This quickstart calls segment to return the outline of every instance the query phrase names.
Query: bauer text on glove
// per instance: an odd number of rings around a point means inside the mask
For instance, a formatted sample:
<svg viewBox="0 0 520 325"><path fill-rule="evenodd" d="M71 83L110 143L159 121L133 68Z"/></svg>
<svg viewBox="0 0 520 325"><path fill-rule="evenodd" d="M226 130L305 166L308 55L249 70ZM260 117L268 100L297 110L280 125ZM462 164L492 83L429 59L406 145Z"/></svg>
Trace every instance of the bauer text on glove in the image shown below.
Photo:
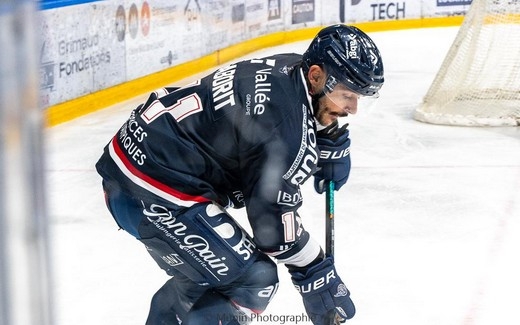
<svg viewBox="0 0 520 325"><path fill-rule="evenodd" d="M334 189L338 190L346 183L349 176L351 166L350 153L350 144L348 124L339 127L338 122L336 121L330 125L317 133L317 144L320 151L320 157L317 166L317 170L314 176L314 182L315 190L320 194L324 192L326 181L334 181Z"/></svg>
<svg viewBox="0 0 520 325"><path fill-rule="evenodd" d="M299 271L290 270L291 278L295 287L302 296L304 305L307 313L314 325L326 325L325 321L329 312L333 310L343 319L349 319L353 317L355 313L355 307L350 297L349 291L336 272L334 265L333 257L327 257L318 264L309 268L303 272Z"/></svg>

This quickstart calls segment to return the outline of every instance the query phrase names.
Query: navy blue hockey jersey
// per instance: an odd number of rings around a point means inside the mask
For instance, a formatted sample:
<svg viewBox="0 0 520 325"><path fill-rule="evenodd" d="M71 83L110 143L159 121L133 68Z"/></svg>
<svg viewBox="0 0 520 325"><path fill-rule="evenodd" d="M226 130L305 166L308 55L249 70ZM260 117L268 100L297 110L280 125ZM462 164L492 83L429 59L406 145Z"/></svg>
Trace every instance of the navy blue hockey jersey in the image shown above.
<svg viewBox="0 0 520 325"><path fill-rule="evenodd" d="M249 60L228 65L201 79L180 89L163 89L152 94L147 102L137 107L106 147L96 166L99 173L106 182L117 183L121 190L138 197L164 200L182 206L190 206L198 202L215 201L224 206L228 205L230 197L234 202L243 201L257 246L264 251L276 254L288 249L305 235L297 211L301 204L300 185L314 173L319 154L316 144L316 127L306 83L299 65L302 56L296 54L281 54L265 58Z"/></svg>

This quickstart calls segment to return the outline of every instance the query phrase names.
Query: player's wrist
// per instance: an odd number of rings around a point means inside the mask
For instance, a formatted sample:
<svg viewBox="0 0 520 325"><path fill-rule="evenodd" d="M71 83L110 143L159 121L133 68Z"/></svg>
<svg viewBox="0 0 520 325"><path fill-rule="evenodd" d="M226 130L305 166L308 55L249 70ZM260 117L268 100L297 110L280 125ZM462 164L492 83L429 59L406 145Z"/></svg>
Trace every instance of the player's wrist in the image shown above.
<svg viewBox="0 0 520 325"><path fill-rule="evenodd" d="M324 252L321 248L320 251L317 257L312 261L308 264L304 266L297 266L289 264L286 265L289 271L289 272L293 273L295 272L300 273L304 273L310 268L321 263L324 260L325 256Z"/></svg>

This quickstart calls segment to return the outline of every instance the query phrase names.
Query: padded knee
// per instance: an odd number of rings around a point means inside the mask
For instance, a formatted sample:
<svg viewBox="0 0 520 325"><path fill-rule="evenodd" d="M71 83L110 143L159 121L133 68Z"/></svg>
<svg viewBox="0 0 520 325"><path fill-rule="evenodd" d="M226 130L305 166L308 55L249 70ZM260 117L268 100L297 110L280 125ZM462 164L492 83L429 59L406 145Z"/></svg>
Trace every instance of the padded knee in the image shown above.
<svg viewBox="0 0 520 325"><path fill-rule="evenodd" d="M279 282L276 265L268 256L261 254L252 266L238 279L229 285L223 288L219 288L219 291L229 298L237 308L241 309L245 313L249 315L262 313L275 295L277 291Z"/></svg>
<svg viewBox="0 0 520 325"><path fill-rule="evenodd" d="M181 324L192 325L244 325L249 324L251 320L249 316L233 305L232 302L220 293L213 290L208 290L197 302L193 307L187 316L187 319Z"/></svg>
<svg viewBox="0 0 520 325"><path fill-rule="evenodd" d="M155 293L151 301L149 314L145 325L180 325L195 303L205 293L206 289L194 283L186 277L181 275L171 278Z"/></svg>
<svg viewBox="0 0 520 325"><path fill-rule="evenodd" d="M169 282L154 294L151 302L149 314L145 325L179 325L181 324L179 316L179 311L173 306L179 306L176 297L175 293L171 294L169 291L170 287L168 286Z"/></svg>

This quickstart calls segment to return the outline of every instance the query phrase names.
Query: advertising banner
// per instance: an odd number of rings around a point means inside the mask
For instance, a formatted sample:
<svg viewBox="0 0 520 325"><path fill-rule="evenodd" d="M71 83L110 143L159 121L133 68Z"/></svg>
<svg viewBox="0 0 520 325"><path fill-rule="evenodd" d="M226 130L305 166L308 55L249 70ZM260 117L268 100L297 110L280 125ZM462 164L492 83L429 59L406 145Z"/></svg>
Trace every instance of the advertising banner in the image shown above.
<svg viewBox="0 0 520 325"><path fill-rule="evenodd" d="M350 23L362 21L364 22L411 19L416 19L421 17L421 2L416 0L400 0L396 1L392 0L346 0L345 11L346 9L345 18L346 22Z"/></svg>
<svg viewBox="0 0 520 325"><path fill-rule="evenodd" d="M465 15L469 8L471 4L472 0L437 0L433 1L428 1L424 3L423 9L424 17L431 17Z"/></svg>
<svg viewBox="0 0 520 325"><path fill-rule="evenodd" d="M125 22L124 27L119 28L118 41L124 44L126 49L127 75L130 80L163 70L198 56L202 55L201 9L197 1L193 1L189 6L182 3L166 0L154 1L125 1L119 5L116 14L120 17L118 21Z"/></svg>
<svg viewBox="0 0 520 325"><path fill-rule="evenodd" d="M44 107L75 98L126 81L125 46L115 39L114 27L116 22L115 15L111 15L114 6L108 2L92 2L93 3L58 8L40 12L38 23L41 34L39 50L40 72L40 105Z"/></svg>
<svg viewBox="0 0 520 325"><path fill-rule="evenodd" d="M39 27L41 31L40 64L41 106L47 107L160 71L260 36L281 31L333 24L414 19L439 16L462 15L470 8L471 0L238 0L85 0L40 0ZM237 53L237 58L244 53Z"/></svg>

